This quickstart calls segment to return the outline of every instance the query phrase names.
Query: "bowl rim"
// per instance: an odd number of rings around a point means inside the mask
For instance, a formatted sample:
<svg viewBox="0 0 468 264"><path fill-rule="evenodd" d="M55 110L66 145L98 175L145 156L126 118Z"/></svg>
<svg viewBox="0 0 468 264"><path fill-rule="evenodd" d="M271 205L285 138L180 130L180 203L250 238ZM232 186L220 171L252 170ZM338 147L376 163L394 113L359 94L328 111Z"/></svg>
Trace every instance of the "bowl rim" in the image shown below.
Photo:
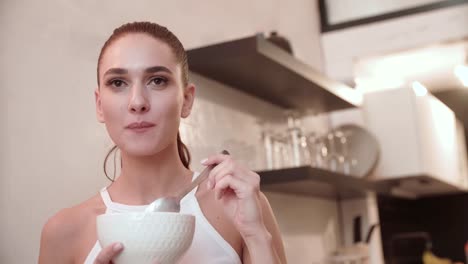
<svg viewBox="0 0 468 264"><path fill-rule="evenodd" d="M173 216L178 215L176 216L185 217L195 217L195 215L193 214L184 213L168 212L120 212L107 212L109 213L105 213L97 215L97 217L103 217L108 216L106 217L119 216L127 215L132 216L146 216L150 217L159 216L169 216L167 215Z"/></svg>

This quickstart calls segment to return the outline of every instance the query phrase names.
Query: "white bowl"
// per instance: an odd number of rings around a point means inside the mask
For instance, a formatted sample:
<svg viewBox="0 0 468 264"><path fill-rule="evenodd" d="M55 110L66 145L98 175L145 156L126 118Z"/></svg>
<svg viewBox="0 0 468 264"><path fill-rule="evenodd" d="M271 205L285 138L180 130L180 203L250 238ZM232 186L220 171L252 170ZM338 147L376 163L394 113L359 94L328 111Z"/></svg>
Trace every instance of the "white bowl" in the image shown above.
<svg viewBox="0 0 468 264"><path fill-rule="evenodd" d="M125 213L104 214L97 217L97 236L102 248L115 242L121 242L124 246L124 250L113 260L115 264L152 264L156 263L161 264L174 264L183 255L190 246L193 238L195 226L195 218L193 215L163 212L147 213L140 212L138 213L131 212Z"/></svg>

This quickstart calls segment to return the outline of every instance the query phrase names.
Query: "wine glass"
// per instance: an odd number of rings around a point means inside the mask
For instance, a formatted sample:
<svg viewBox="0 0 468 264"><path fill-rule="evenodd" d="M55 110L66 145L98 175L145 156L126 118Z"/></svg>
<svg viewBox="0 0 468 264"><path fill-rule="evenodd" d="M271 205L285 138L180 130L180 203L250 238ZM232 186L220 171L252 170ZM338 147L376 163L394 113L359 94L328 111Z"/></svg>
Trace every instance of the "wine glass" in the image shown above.
<svg viewBox="0 0 468 264"><path fill-rule="evenodd" d="M336 135L332 132L328 132L326 135L326 140L327 152L326 161L328 169L334 172L336 172L338 168L339 158L335 143Z"/></svg>

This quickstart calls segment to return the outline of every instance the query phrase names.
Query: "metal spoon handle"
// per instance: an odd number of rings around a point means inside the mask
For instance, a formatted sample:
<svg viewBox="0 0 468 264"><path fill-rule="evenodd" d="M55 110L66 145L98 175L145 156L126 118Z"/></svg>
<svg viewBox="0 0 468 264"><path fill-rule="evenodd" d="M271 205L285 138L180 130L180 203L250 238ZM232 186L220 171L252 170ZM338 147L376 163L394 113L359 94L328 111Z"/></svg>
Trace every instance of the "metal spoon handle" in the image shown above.
<svg viewBox="0 0 468 264"><path fill-rule="evenodd" d="M193 181L176 196L177 197L181 200L185 195L186 195L193 189L206 179L211 171L216 165L209 165L203 170L197 178ZM223 150L220 154L229 155L229 153L227 150Z"/></svg>

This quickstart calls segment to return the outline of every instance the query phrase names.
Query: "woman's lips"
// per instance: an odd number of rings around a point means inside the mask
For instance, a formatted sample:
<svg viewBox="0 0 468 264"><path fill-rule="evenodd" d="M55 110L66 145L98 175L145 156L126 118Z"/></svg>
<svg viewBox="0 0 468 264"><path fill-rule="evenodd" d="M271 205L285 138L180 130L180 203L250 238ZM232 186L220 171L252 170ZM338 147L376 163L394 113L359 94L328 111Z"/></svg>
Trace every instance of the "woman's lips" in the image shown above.
<svg viewBox="0 0 468 264"><path fill-rule="evenodd" d="M150 129L155 126L155 124L148 122L135 122L126 126L126 128L132 130L130 131L139 132L144 132Z"/></svg>

